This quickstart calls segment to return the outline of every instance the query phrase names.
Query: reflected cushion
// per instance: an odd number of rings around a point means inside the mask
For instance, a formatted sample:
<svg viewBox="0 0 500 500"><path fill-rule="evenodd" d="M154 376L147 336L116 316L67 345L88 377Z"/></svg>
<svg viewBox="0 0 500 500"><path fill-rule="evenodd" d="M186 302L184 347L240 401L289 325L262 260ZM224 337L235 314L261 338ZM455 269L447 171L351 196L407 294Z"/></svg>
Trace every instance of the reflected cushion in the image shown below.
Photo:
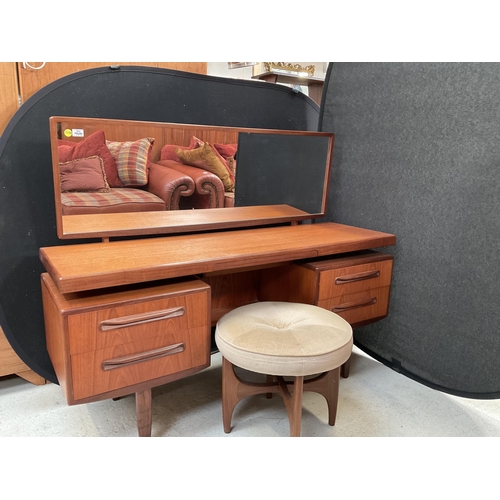
<svg viewBox="0 0 500 500"><path fill-rule="evenodd" d="M192 150L184 150L176 149L176 153L182 162L186 164L210 171L220 178L224 186L226 192L234 192L234 175L224 159L217 151L214 146L205 142L203 146Z"/></svg>
<svg viewBox="0 0 500 500"><path fill-rule="evenodd" d="M93 156L98 156L102 158L107 181L110 187L122 187L123 185L118 175L116 163L106 144L105 133L101 130L93 133L81 141L76 143L71 141L59 140L58 145L59 163L64 163L76 159L87 158Z"/></svg>
<svg viewBox="0 0 500 500"><path fill-rule="evenodd" d="M59 164L61 187L61 192L109 192L110 190L106 178L103 159L98 156L93 156L86 158L76 159L65 162Z"/></svg>
<svg viewBox="0 0 500 500"><path fill-rule="evenodd" d="M191 150L203 146L204 142L196 137L192 135L189 146L182 146L178 145L168 144L162 147L160 155L160 160L170 160L179 162L180 160L176 153L176 149L185 150Z"/></svg>
<svg viewBox="0 0 500 500"><path fill-rule="evenodd" d="M132 187L143 186L148 183L148 176L149 160L152 147L155 141L155 138L143 138L135 141L118 142L112 141L106 141L107 146L114 158L116 163L118 174L123 186Z"/></svg>
<svg viewBox="0 0 500 500"><path fill-rule="evenodd" d="M235 179L236 173L236 161L233 155L229 157L225 158L226 163L230 169L233 174L233 175Z"/></svg>
<svg viewBox="0 0 500 500"><path fill-rule="evenodd" d="M232 157L236 154L237 148L237 144L219 144L215 143L214 146L215 148L223 158L227 159L228 157Z"/></svg>

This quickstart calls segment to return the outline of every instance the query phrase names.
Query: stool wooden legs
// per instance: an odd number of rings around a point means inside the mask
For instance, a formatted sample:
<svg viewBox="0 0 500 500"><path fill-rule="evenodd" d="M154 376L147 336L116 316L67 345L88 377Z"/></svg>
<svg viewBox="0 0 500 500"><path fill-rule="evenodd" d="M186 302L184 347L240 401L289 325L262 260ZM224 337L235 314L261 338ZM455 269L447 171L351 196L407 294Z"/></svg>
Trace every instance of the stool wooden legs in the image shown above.
<svg viewBox="0 0 500 500"><path fill-rule="evenodd" d="M222 411L224 432L230 433L232 414L237 403L248 396L259 394L264 394L268 396L273 393L278 393L283 399L289 419L290 427L290 436L295 437L300 436L303 391L310 391L320 393L327 401L329 418L328 422L332 427L335 423L339 391L340 367L305 381L303 376L294 377L292 393L289 389L293 382L287 382L280 376L267 376L267 383L254 383L244 381L235 374L233 365L226 358L222 357Z"/></svg>

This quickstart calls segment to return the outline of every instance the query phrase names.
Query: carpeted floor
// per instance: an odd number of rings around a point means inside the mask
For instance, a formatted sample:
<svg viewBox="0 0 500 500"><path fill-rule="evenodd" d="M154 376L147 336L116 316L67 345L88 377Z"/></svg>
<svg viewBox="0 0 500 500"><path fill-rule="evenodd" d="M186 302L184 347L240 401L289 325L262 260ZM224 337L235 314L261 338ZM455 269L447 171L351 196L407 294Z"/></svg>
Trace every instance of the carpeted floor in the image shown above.
<svg viewBox="0 0 500 500"><path fill-rule="evenodd" d="M451 396L425 387L391 370L354 348L350 377L341 381L337 421L334 427L328 426L326 402L319 394L307 392L303 395L302 437L500 437L500 400L472 400ZM238 403L233 416L231 434L223 433L221 418L221 354L213 354L211 367L191 377L153 389L153 437L272 437L288 436L289 428L285 409L280 397L276 396L269 400L262 396L255 396ZM35 386L17 377L0 377L0 437L132 437L137 435L134 396L129 396L116 401L110 400L83 405L68 406L58 385Z"/></svg>

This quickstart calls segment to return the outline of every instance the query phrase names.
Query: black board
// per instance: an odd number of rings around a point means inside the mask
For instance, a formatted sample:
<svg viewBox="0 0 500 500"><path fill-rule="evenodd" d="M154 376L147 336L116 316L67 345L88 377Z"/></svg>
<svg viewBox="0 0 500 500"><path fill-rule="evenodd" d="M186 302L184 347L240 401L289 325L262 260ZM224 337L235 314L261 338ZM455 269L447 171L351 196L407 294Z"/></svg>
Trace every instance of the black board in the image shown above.
<svg viewBox="0 0 500 500"><path fill-rule="evenodd" d="M13 349L31 369L49 381L58 382L46 349L41 297L40 274L45 271L39 260L38 252L40 247L76 243L71 240L62 241L57 238L54 205L48 120L50 116L69 116L228 126L283 129L288 130L317 130L320 107L309 98L286 87L257 81L223 78L151 67L122 66L94 68L69 75L44 87L24 103L8 124L0 139L0 324Z"/></svg>

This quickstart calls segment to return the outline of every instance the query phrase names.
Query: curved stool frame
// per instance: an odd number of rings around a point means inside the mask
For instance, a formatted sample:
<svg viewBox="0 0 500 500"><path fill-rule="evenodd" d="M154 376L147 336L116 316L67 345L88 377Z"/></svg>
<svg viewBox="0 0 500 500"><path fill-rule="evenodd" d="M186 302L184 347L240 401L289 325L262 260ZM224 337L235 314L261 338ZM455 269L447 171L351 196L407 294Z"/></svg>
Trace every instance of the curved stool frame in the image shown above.
<svg viewBox="0 0 500 500"><path fill-rule="evenodd" d="M234 371L234 365L223 356L222 361L222 408L224 432L228 434L231 430L231 422L234 409L238 402L247 397L259 394L267 394L270 398L272 393L277 393L282 397L288 414L290 427L290 437L300 437L302 409L302 397L303 391L316 392L324 396L327 402L329 418L328 422L331 427L335 424L337 410L339 390L340 366L329 371L318 375L310 379L304 380L304 376L295 376L292 381L285 381L282 376L267 375L267 382L263 383L248 382L241 379ZM293 390L290 392L290 385Z"/></svg>

